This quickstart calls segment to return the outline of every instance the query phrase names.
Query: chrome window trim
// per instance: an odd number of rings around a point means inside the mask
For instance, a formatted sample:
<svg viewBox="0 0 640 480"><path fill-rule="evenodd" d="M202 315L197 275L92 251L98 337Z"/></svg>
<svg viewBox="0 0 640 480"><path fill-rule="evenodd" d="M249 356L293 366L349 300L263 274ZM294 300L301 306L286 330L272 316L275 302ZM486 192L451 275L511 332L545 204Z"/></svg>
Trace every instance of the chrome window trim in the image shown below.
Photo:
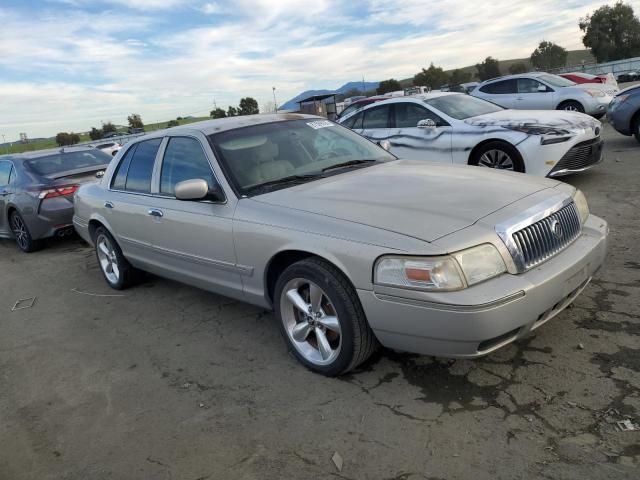
<svg viewBox="0 0 640 480"><path fill-rule="evenodd" d="M495 232L501 239L507 248L513 260L517 271L512 273L522 273L527 270L524 258L520 250L517 246L513 238L513 233L528 227L569 205L573 203L572 197L562 194L558 194L553 196L541 203L529 208L520 214L510 219L495 226Z"/></svg>

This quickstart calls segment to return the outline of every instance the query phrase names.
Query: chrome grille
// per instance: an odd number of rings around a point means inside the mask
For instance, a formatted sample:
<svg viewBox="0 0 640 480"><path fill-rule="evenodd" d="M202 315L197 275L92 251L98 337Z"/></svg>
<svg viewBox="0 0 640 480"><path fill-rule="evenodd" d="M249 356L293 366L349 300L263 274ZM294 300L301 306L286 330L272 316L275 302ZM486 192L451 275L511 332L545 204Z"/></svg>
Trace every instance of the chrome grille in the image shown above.
<svg viewBox="0 0 640 480"><path fill-rule="evenodd" d="M556 172L566 170L570 171L581 170L597 163L601 160L604 142L599 137L594 139L580 143L571 148L558 162L548 175L552 176Z"/></svg>
<svg viewBox="0 0 640 480"><path fill-rule="evenodd" d="M579 214L573 201L562 208L542 219L532 224L512 233L512 240L520 256L521 264L528 269L541 263L555 255L571 244L581 234L581 223Z"/></svg>

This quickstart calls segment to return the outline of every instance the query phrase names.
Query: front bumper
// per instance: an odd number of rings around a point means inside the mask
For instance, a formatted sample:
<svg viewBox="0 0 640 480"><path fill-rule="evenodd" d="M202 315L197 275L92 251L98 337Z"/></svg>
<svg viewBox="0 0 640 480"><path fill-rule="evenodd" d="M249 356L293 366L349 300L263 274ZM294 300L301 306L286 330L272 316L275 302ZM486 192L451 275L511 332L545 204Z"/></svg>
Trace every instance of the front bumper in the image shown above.
<svg viewBox="0 0 640 480"><path fill-rule="evenodd" d="M589 100L584 106L586 114L593 116L600 117L606 114L608 106L613 97L606 95L602 97L594 97Z"/></svg>
<svg viewBox="0 0 640 480"><path fill-rule="evenodd" d="M579 143L575 145L561 158L547 175L549 177L558 177L587 170L602 162L604 157L604 141L599 137L591 140Z"/></svg>
<svg viewBox="0 0 640 480"><path fill-rule="evenodd" d="M581 235L571 246L544 263L522 274L516 275L505 274L462 291L437 294L441 301L433 302L433 295L386 288L377 287L372 291L358 289L358 294L368 320L378 339L385 347L422 354L450 357L472 358L485 355L513 341L524 337L559 313L576 298L605 259L608 227L604 220L591 215L585 224Z"/></svg>

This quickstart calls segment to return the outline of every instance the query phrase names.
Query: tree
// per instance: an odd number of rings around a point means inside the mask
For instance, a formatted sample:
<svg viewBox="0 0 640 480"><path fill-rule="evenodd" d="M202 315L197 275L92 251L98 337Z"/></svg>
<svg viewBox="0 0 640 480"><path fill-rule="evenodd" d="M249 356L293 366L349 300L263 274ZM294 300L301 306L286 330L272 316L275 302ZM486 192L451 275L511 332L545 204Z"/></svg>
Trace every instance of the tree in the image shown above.
<svg viewBox="0 0 640 480"><path fill-rule="evenodd" d="M595 10L592 14L580 19L579 26L584 33L583 44L589 49L599 62L612 61L640 56L640 20L634 14L633 8L619 0L613 7L605 5Z"/></svg>
<svg viewBox="0 0 640 480"><path fill-rule="evenodd" d="M257 101L251 97L241 98L239 105L239 115L251 115L259 113L259 109Z"/></svg>
<svg viewBox="0 0 640 480"><path fill-rule="evenodd" d="M103 136L103 130L97 129L94 127L92 127L90 132L89 133L90 139L93 140L97 140L102 138Z"/></svg>
<svg viewBox="0 0 640 480"><path fill-rule="evenodd" d="M102 129L103 135L105 135L112 132L117 132L117 130L114 124L110 121L109 121L105 123L103 121L102 125Z"/></svg>
<svg viewBox="0 0 640 480"><path fill-rule="evenodd" d="M230 117L235 116L236 116L239 114L237 109L235 107L231 106L229 106L227 111L226 116Z"/></svg>
<svg viewBox="0 0 640 480"><path fill-rule="evenodd" d="M218 107L216 108L210 112L210 117L215 119L216 118L222 118L227 117L227 113L222 108Z"/></svg>
<svg viewBox="0 0 640 480"><path fill-rule="evenodd" d="M348 98L356 96L362 96L363 94L364 93L360 90L356 88L352 88L343 94L344 98Z"/></svg>
<svg viewBox="0 0 640 480"><path fill-rule="evenodd" d="M449 77L443 70L441 67L435 67L432 62L429 67L414 75L413 82L413 86L427 86L433 89L438 89L449 81Z"/></svg>
<svg viewBox="0 0 640 480"><path fill-rule="evenodd" d="M501 74L499 66L499 61L489 56L481 63L476 64L476 68L478 72L478 76L481 81L484 81L492 78L499 77Z"/></svg>
<svg viewBox="0 0 640 480"><path fill-rule="evenodd" d="M144 128L144 125L139 114L132 114L127 117L129 125L132 128Z"/></svg>
<svg viewBox="0 0 640 480"><path fill-rule="evenodd" d="M458 69L456 69L451 72L448 83L451 85L457 85L471 81L471 73Z"/></svg>
<svg viewBox="0 0 640 480"><path fill-rule="evenodd" d="M568 54L567 50L560 46L551 42L542 40L539 45L532 53L530 57L531 64L538 70L548 70L565 66L566 64Z"/></svg>
<svg viewBox="0 0 640 480"><path fill-rule="evenodd" d="M60 132L55 136L56 143L60 146L66 146L75 144L79 143L80 139L79 135L72 132L70 133L64 132Z"/></svg>
<svg viewBox="0 0 640 480"><path fill-rule="evenodd" d="M522 62L518 62L511 65L510 65L509 69L509 73L513 75L518 74L525 73L529 70L526 65L526 64Z"/></svg>
<svg viewBox="0 0 640 480"><path fill-rule="evenodd" d="M400 84L398 80L392 79L387 79L389 80L384 80L380 82L376 90L377 95L382 95L390 92L397 91L402 89Z"/></svg>
<svg viewBox="0 0 640 480"><path fill-rule="evenodd" d="M175 127L180 125L178 121L176 120L170 120L167 124L167 126L165 127L170 128Z"/></svg>

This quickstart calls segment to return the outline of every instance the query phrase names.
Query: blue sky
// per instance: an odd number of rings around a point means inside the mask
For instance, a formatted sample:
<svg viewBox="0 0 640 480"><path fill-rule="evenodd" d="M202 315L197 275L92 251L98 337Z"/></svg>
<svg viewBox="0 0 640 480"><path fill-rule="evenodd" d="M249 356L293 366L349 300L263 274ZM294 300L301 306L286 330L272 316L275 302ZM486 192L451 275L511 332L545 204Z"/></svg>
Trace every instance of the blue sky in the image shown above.
<svg viewBox="0 0 640 480"><path fill-rule="evenodd" d="M431 62L449 69L473 64L489 55L502 59L528 56L542 38L553 41L569 49L582 48L578 19L609 1L495 0L488 4L463 0L348 0L238 0L231 2L199 0L2 0L0 10L0 133L14 141L22 131L31 137L50 136L59 131L84 131L105 121L124 124L129 113L139 112L147 124L190 114L203 116L212 108L214 100L218 106L236 105L241 97L252 96L265 108L273 101L272 86L280 103L309 88L336 88L348 81L409 77ZM640 13L640 0L630 2Z"/></svg>

